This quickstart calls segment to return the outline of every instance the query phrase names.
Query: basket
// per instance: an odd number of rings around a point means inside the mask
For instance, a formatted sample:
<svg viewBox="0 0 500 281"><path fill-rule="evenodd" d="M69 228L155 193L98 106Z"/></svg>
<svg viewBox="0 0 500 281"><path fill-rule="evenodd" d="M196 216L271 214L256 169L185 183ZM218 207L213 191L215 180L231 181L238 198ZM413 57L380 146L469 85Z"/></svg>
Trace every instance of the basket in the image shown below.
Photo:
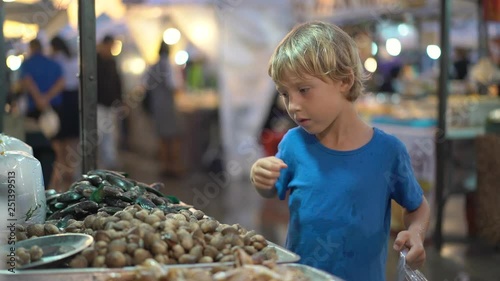
<svg viewBox="0 0 500 281"><path fill-rule="evenodd" d="M489 243L500 246L500 171L499 167L500 163L500 135L488 134L477 138L477 176L478 180L477 185L477 223L479 236L485 239Z"/></svg>

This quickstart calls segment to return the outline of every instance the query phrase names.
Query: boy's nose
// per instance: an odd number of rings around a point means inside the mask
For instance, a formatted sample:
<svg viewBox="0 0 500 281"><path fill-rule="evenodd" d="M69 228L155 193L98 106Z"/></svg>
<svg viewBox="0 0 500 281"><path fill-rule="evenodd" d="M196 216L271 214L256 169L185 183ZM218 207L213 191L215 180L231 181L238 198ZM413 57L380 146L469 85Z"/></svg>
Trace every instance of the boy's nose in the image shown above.
<svg viewBox="0 0 500 281"><path fill-rule="evenodd" d="M292 102L294 101L290 100L288 106L289 112L291 113L295 113L299 111L300 111L300 105L296 102Z"/></svg>
<svg viewBox="0 0 500 281"><path fill-rule="evenodd" d="M292 99L291 96L288 101L288 111L290 111L290 113L294 113L300 110L300 106L296 99Z"/></svg>

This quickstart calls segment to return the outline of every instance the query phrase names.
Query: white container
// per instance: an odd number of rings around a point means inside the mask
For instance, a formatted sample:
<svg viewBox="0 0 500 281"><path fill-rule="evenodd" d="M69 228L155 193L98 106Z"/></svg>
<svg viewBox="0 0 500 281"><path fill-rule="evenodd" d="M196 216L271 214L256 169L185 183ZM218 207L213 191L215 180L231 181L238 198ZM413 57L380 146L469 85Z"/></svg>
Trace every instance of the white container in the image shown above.
<svg viewBox="0 0 500 281"><path fill-rule="evenodd" d="M24 152L18 151L7 151L0 155L0 197L7 206L6 208L0 210L0 214L5 215L6 213L10 215L8 207L9 200L15 197L15 217L20 224L43 223L45 219L46 204L42 170L40 162L32 156Z"/></svg>
<svg viewBox="0 0 500 281"><path fill-rule="evenodd" d="M22 151L27 153L31 155L33 155L33 148L24 142L16 138L4 134L0 134L0 146L3 146L4 151Z"/></svg>

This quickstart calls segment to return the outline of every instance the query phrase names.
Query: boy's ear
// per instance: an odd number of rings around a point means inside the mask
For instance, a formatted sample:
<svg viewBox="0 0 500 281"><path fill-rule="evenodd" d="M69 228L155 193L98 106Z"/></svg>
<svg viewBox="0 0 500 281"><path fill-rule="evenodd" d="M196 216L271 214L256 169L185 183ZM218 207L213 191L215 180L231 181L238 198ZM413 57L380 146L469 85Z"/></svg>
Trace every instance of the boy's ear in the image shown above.
<svg viewBox="0 0 500 281"><path fill-rule="evenodd" d="M352 70L351 70L349 75L346 78L341 81L342 83L340 87L341 92L345 93L349 93L354 83L354 75Z"/></svg>

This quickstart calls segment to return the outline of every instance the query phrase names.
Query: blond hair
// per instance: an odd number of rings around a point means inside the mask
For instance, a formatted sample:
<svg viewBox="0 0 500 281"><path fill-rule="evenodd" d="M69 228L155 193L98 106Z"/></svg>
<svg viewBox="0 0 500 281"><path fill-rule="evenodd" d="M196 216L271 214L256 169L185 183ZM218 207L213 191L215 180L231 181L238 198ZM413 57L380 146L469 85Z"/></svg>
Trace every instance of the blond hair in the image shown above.
<svg viewBox="0 0 500 281"><path fill-rule="evenodd" d="M324 81L331 79L334 81L347 81L353 83L350 91L346 97L349 101L355 101L364 89L363 82L366 78L363 69L356 44L352 38L338 26L328 23L315 21L298 25L291 30L280 43L275 50L269 62L268 73L277 85L284 80L285 73L289 73L299 78L304 78L305 75L316 77Z"/></svg>

